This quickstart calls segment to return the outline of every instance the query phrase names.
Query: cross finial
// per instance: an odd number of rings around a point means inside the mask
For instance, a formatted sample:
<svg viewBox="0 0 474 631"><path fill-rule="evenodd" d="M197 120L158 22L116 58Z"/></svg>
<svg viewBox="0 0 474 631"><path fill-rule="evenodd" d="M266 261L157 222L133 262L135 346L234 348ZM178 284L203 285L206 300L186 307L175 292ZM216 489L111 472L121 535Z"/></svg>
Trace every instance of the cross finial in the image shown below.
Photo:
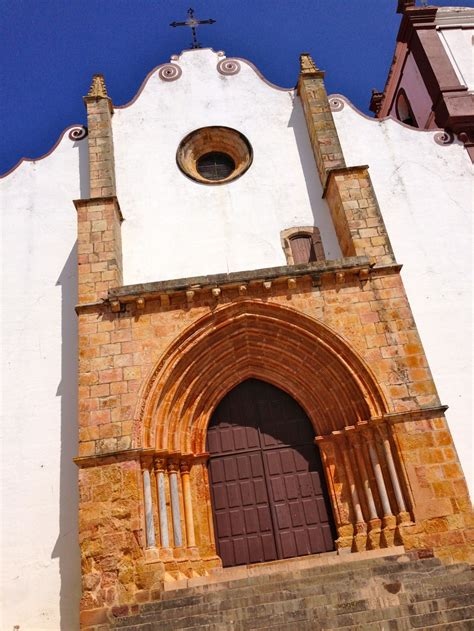
<svg viewBox="0 0 474 631"><path fill-rule="evenodd" d="M201 44L197 41L196 30L196 26L204 24L213 24L217 21L213 19L203 20L197 20L194 16L194 10L191 8L189 8L187 13L189 18L183 22L173 22L169 25L173 27L182 26L187 26L191 28L193 40L191 44L191 49L196 49L201 48Z"/></svg>

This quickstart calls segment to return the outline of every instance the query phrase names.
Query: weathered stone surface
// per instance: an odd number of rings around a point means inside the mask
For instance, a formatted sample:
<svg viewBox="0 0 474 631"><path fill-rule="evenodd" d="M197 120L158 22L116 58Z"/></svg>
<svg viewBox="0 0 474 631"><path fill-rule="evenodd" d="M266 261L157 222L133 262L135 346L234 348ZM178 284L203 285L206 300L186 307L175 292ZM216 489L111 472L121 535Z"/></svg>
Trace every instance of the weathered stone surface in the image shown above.
<svg viewBox="0 0 474 631"><path fill-rule="evenodd" d="M467 630L473 628L474 614L472 599L474 595L473 570L466 565L446 567L434 558L412 562L405 556L329 566L257 577L210 586L170 592L159 602L140 606L138 614L121 618L110 624L110 628L131 631L142 629L161 631L183 629L227 629L236 630L282 628L298 630L302 628L335 629L400 629L425 628L448 629L451 622L459 622L459 629ZM398 584L400 588L393 594L386 586Z"/></svg>

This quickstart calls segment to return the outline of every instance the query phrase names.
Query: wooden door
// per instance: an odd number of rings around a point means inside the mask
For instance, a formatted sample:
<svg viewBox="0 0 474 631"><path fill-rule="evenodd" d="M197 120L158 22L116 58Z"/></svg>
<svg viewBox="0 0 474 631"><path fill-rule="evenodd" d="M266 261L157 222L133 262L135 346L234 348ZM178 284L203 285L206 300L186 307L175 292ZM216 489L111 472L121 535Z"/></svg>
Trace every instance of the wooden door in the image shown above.
<svg viewBox="0 0 474 631"><path fill-rule="evenodd" d="M225 567L317 553L334 549L333 527L319 454L313 443L314 433L310 422L303 410L289 395L265 382L252 379L241 383L222 400L212 418L208 429L207 448L210 454L209 472L217 549Z"/></svg>

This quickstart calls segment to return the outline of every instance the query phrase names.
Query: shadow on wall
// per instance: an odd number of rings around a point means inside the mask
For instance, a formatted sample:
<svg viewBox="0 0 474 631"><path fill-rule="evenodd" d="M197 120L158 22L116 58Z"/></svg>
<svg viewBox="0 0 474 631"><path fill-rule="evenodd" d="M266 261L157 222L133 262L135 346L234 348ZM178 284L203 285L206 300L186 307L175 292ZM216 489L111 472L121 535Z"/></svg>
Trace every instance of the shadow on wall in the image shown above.
<svg viewBox="0 0 474 631"><path fill-rule="evenodd" d="M88 199L90 195L89 161L88 146L87 138L80 141L75 142L73 147L77 147L79 151L79 167L80 189L81 199Z"/></svg>
<svg viewBox="0 0 474 631"><path fill-rule="evenodd" d="M76 631L79 627L79 604L81 592L80 579L80 552L78 542L78 470L72 459L77 455L78 431L77 406L77 322L74 308L77 303L77 242L70 253L57 282L62 289L62 323L61 380L56 394L61 397L61 446L60 469L60 512L59 535L51 555L52 558L59 558L59 567L61 583L60 598L60 631Z"/></svg>
<svg viewBox="0 0 474 631"><path fill-rule="evenodd" d="M293 108L287 126L293 130L299 155L313 217L313 225L319 228L322 236L325 253L328 258L337 258L341 256L330 213L325 200L322 199L323 191L309 137L308 130L302 106L300 101L296 96L293 100Z"/></svg>

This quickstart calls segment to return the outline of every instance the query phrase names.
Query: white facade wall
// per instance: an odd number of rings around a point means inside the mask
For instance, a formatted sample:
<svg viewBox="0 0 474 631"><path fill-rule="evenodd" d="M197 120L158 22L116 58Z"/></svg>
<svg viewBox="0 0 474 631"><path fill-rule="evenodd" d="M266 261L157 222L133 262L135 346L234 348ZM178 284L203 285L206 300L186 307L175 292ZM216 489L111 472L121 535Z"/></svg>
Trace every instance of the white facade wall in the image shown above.
<svg viewBox="0 0 474 631"><path fill-rule="evenodd" d="M333 114L347 165L367 164L397 261L403 265L402 276L410 303L442 403L449 405L447 418L470 489L471 497L474 497L474 426L472 422L472 386L473 382L472 355L473 300L472 281L472 165L463 144L456 142L442 147L433 141L438 132L415 130L390 119L377 121L360 114L346 101L345 108Z"/></svg>
<svg viewBox="0 0 474 631"><path fill-rule="evenodd" d="M277 89L267 84L246 61L241 61L241 72L232 76L224 76L217 71L217 64L222 58L210 49L185 51L176 62L182 69L182 76L174 82L162 81L156 71L150 76L140 95L130 106L114 111L113 124L117 193L125 220L122 226L124 282L128 284L284 265L286 261L280 239L280 231L288 227L316 225L320 230L327 258L340 258L340 250L326 203L321 198L322 193L300 103L292 91ZM192 130L211 125L233 127L246 136L253 148L253 163L244 176L228 184L210 186L190 180L176 166L176 152L182 139Z"/></svg>
<svg viewBox="0 0 474 631"><path fill-rule="evenodd" d="M474 26L466 27L462 28L446 28L438 27L438 33L445 49L461 84L466 85L470 91L474 91L474 46L473 42L474 36Z"/></svg>
<svg viewBox="0 0 474 631"><path fill-rule="evenodd" d="M470 91L474 91L474 8L466 7L439 7L436 13L435 21L438 34L461 84L466 85Z"/></svg>
<svg viewBox="0 0 474 631"><path fill-rule="evenodd" d="M78 609L80 593L80 566L77 523L78 516L77 469L72 459L77 453L77 342L75 305L77 301L76 212L72 200L81 197L81 170L87 179L87 141L73 142L65 134L51 156L35 162L24 162L10 175L0 181L0 201L2 225L1 346L1 481L1 552L0 629L9 631L18 624L21 631L73 631L78 628ZM87 196L87 183L82 180L83 195Z"/></svg>

